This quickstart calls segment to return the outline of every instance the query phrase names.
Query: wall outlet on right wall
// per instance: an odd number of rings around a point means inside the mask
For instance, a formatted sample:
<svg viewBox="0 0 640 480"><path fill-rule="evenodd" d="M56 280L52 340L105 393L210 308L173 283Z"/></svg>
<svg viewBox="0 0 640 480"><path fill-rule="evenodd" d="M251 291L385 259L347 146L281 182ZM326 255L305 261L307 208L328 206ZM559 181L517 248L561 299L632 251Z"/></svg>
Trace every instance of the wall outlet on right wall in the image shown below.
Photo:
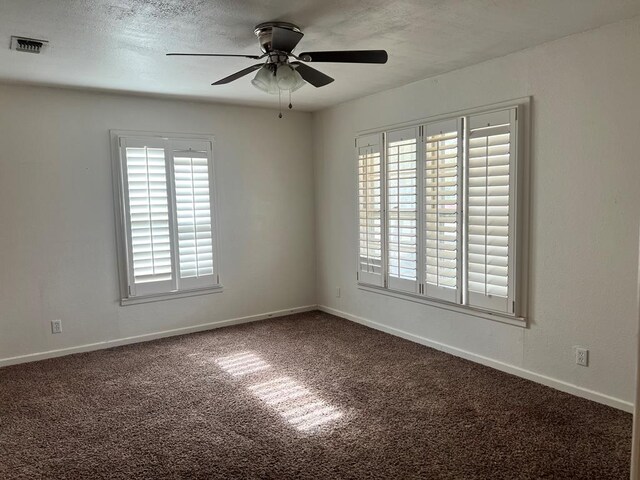
<svg viewBox="0 0 640 480"><path fill-rule="evenodd" d="M58 319L54 320L51 320L51 330L52 334L57 334L62 333L62 320Z"/></svg>
<svg viewBox="0 0 640 480"><path fill-rule="evenodd" d="M581 347L577 346L576 348L575 346L575 361L577 365L583 366L587 367L588 365L589 350L583 347Z"/></svg>

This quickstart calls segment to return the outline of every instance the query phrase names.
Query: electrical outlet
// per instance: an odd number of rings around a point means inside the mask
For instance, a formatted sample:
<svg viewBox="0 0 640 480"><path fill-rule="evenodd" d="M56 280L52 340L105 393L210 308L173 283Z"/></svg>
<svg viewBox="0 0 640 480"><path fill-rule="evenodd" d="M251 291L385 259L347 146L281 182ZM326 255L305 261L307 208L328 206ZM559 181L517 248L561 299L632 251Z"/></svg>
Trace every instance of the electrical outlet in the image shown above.
<svg viewBox="0 0 640 480"><path fill-rule="evenodd" d="M56 319L51 321L51 326L52 334L55 334L62 333L62 322L60 319Z"/></svg>
<svg viewBox="0 0 640 480"><path fill-rule="evenodd" d="M576 364L580 365L581 366L588 366L588 353L589 353L588 349L581 347L575 347L575 358Z"/></svg>
<svg viewBox="0 0 640 480"><path fill-rule="evenodd" d="M341 291L340 287L337 287L336 290L336 297L339 298L341 297Z"/></svg>

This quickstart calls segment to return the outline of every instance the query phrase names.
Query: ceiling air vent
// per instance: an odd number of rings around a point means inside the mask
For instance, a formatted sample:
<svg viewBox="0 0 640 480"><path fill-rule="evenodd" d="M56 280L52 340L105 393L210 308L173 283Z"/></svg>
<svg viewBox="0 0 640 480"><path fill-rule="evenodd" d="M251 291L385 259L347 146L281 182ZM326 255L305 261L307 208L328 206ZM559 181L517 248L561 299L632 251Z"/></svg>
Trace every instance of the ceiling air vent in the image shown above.
<svg viewBox="0 0 640 480"><path fill-rule="evenodd" d="M45 40L39 40L30 38L22 37L12 36L10 49L15 50L21 52L25 52L39 54L44 47L49 43Z"/></svg>

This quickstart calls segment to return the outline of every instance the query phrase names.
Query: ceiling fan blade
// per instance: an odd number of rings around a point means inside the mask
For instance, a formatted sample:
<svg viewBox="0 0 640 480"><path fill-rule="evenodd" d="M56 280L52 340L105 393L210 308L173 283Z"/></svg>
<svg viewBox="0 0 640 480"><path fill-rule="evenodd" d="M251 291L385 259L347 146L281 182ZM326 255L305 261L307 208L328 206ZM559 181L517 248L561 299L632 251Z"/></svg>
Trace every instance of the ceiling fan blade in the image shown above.
<svg viewBox="0 0 640 480"><path fill-rule="evenodd" d="M262 67L265 64L255 64L255 65L248 67L220 80L211 84L212 85L220 85L229 83L242 77Z"/></svg>
<svg viewBox="0 0 640 480"><path fill-rule="evenodd" d="M288 29L275 26L272 27L271 49L290 53L297 45L304 35L303 33Z"/></svg>
<svg viewBox="0 0 640 480"><path fill-rule="evenodd" d="M326 85L334 81L334 79L317 70L302 63L298 62L293 62L290 64L294 66L302 78L309 83L316 87L321 87Z"/></svg>
<svg viewBox="0 0 640 480"><path fill-rule="evenodd" d="M298 55L298 58L306 62L324 62L347 63L362 63L385 64L388 59L388 53L384 50L361 50L357 51L331 51L309 52L305 52Z"/></svg>
<svg viewBox="0 0 640 480"><path fill-rule="evenodd" d="M194 56L217 57L238 57L254 59L259 59L263 57L252 55L230 54L221 54L199 53L167 53L166 56Z"/></svg>

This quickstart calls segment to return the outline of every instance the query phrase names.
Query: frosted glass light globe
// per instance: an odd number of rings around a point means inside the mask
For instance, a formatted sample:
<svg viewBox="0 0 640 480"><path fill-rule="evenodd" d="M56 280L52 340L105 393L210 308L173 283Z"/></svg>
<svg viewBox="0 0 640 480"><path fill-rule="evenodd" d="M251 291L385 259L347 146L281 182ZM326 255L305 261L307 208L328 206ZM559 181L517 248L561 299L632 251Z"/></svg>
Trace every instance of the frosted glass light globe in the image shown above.
<svg viewBox="0 0 640 480"><path fill-rule="evenodd" d="M276 78L271 70L268 67L264 66L260 68L251 82L255 87L269 94L277 95L279 91L278 84Z"/></svg>
<svg viewBox="0 0 640 480"><path fill-rule="evenodd" d="M276 76L278 87L282 90L290 90L295 85L296 81L295 72L291 66L287 65L279 65L277 69Z"/></svg>

